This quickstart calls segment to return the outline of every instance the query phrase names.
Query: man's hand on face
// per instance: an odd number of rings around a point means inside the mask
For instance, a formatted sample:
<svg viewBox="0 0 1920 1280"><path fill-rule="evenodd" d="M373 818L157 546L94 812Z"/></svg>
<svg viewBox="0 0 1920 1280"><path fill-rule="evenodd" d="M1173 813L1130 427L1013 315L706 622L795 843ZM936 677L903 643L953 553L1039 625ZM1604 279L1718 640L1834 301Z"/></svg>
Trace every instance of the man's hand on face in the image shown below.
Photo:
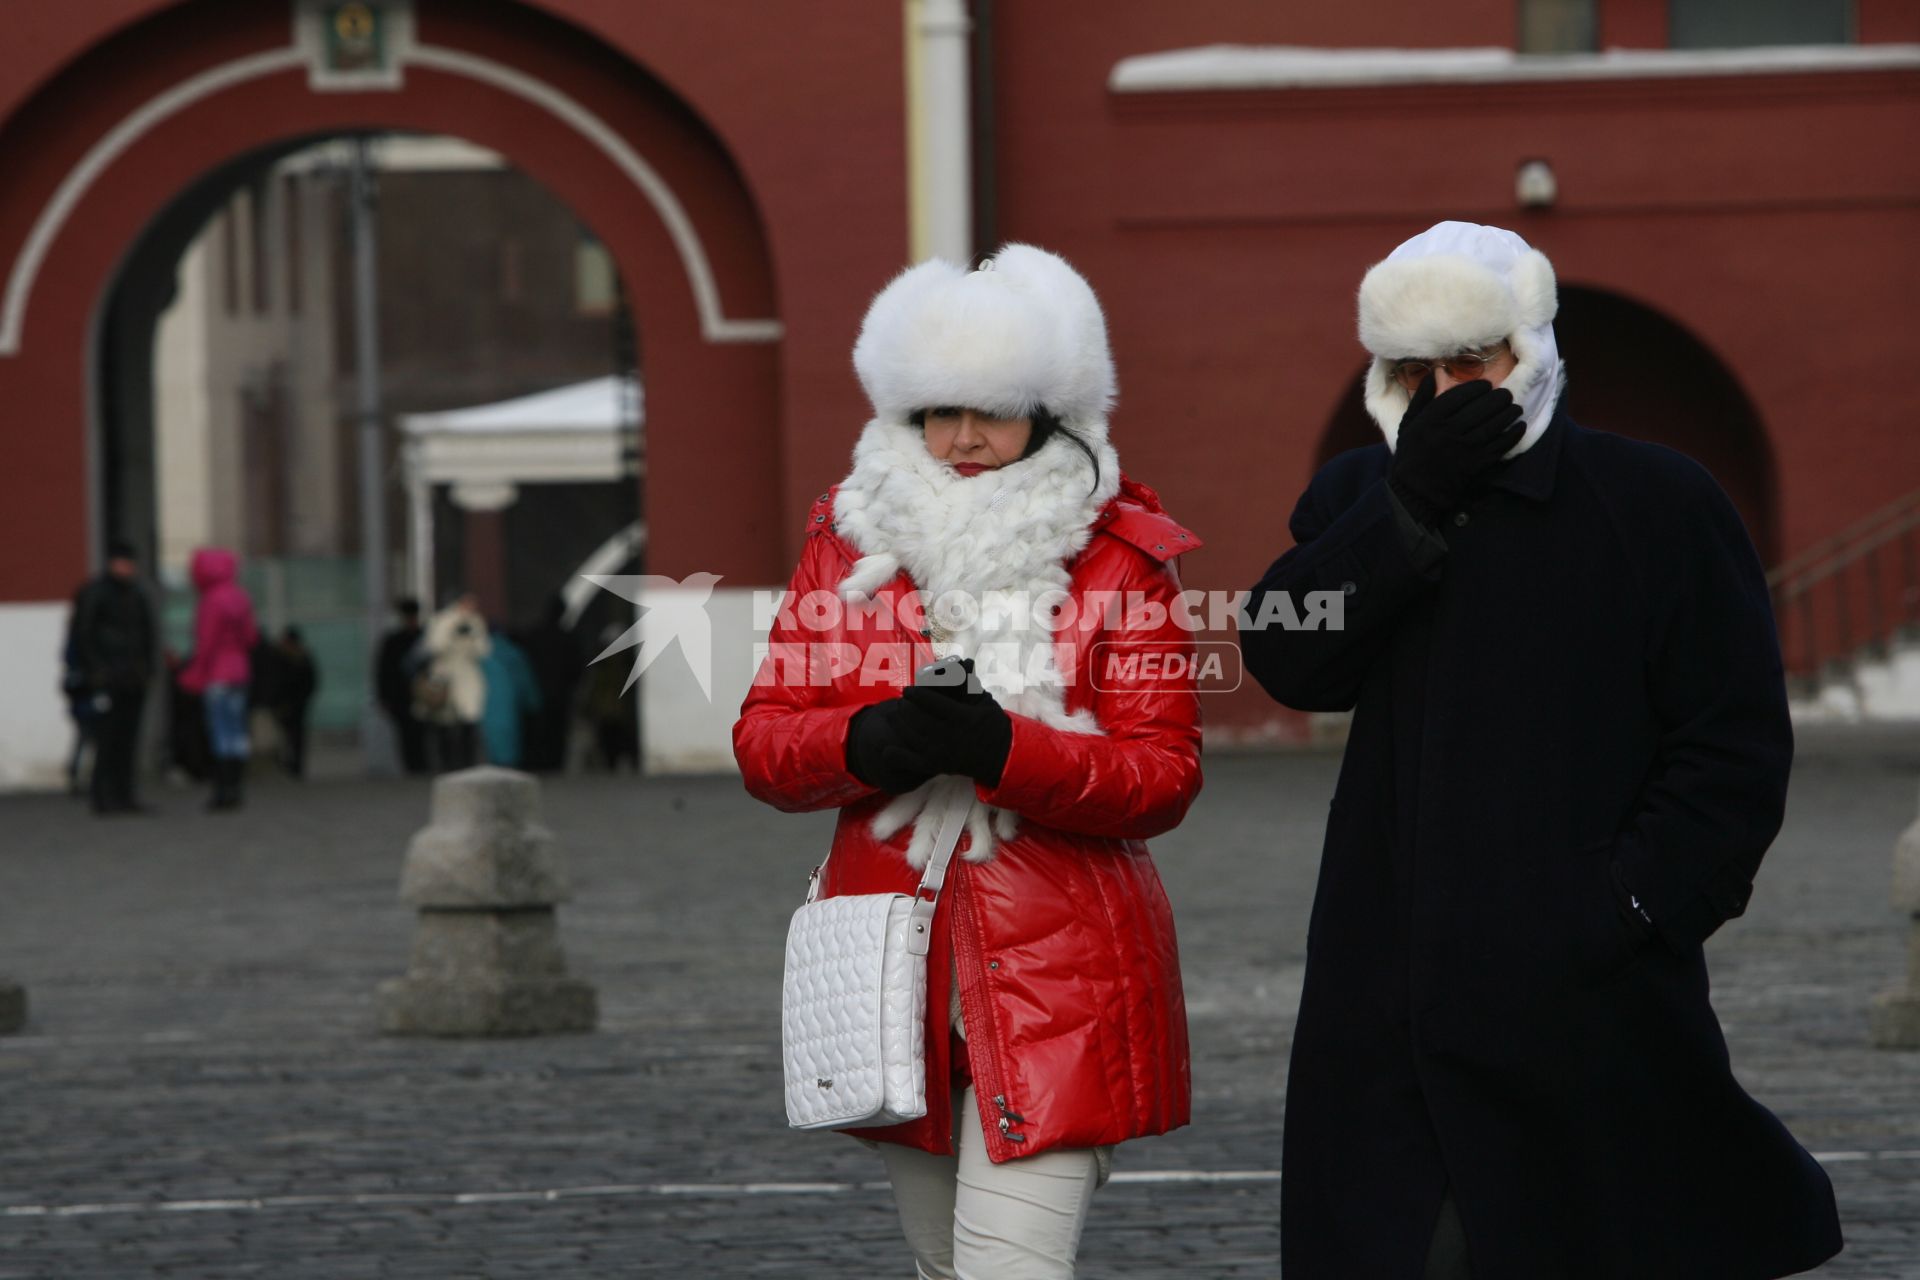
<svg viewBox="0 0 1920 1280"><path fill-rule="evenodd" d="M1457 508L1474 482L1494 467L1521 440L1526 427L1510 392L1483 380L1463 383L1435 396L1435 376L1430 372L1414 393L1400 426L1387 483L1411 516L1429 526L1437 525L1447 513Z"/></svg>

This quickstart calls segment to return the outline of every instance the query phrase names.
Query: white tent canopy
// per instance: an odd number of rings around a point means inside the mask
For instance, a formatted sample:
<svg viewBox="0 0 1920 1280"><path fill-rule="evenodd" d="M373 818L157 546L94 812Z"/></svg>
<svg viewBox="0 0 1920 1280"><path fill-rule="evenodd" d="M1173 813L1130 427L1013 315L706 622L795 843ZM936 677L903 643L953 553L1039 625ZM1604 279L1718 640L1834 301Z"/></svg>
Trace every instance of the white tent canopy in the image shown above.
<svg viewBox="0 0 1920 1280"><path fill-rule="evenodd" d="M490 404L400 416L410 517L410 555L414 589L423 601L432 601L432 486L448 485L453 503L467 510L498 511L514 503L522 483L615 482L633 479L638 464L628 457L629 435L635 448L645 416L642 389L634 378L611 375Z"/></svg>
<svg viewBox="0 0 1920 1280"><path fill-rule="evenodd" d="M631 396L631 410L637 419L643 416L641 391L636 380L612 375L486 405L402 416L402 430L411 437L440 436L463 437L471 434L588 432L592 433L617 432L629 407L622 399Z"/></svg>

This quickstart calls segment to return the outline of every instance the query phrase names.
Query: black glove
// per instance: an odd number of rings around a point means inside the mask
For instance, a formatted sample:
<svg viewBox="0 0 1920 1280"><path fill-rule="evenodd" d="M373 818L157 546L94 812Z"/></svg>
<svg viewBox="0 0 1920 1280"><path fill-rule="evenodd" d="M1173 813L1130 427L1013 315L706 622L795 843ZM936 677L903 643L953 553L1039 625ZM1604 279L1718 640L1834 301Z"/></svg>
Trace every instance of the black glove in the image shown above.
<svg viewBox="0 0 1920 1280"><path fill-rule="evenodd" d="M925 735L924 731L910 739L905 729L906 722L919 716L903 699L897 698L863 708L850 719L845 744L845 757L848 770L863 783L894 794L911 791L926 783L941 770L929 766L909 743Z"/></svg>
<svg viewBox="0 0 1920 1280"><path fill-rule="evenodd" d="M1476 480L1495 467L1524 434L1521 412L1510 392L1482 380L1462 383L1435 397L1435 380L1431 372L1417 389L1401 422L1387 483L1413 518L1431 527L1458 506Z"/></svg>
<svg viewBox="0 0 1920 1280"><path fill-rule="evenodd" d="M998 786L1011 748L1012 726L1009 715L985 689L956 697L952 689L916 685L905 690L902 699L914 713L902 721L902 729L916 758L933 767L936 773L963 775L989 787Z"/></svg>

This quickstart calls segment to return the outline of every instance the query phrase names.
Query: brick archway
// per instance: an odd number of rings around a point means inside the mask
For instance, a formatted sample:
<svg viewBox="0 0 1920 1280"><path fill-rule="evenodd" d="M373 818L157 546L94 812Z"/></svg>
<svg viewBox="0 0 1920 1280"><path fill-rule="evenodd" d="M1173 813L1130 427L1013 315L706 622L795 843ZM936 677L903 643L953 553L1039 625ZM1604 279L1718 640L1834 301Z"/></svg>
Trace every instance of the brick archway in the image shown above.
<svg viewBox="0 0 1920 1280"><path fill-rule="evenodd" d="M577 30L518 6L490 1L423 7L399 87L364 91L316 90L283 6L215 0L175 9L95 47L50 82L0 133L0 164L10 179L0 196L0 401L8 407L8 467L0 471L0 582L10 600L62 600L90 567L89 451L91 334L131 245L180 192L233 158L295 138L381 128L459 135L500 152L566 202L609 248L632 289L648 386L650 569L674 577L702 568L752 582L783 578L778 384L780 327L769 246L753 199L725 147L691 107L648 73ZM730 460L724 484L704 461L718 455Z"/></svg>

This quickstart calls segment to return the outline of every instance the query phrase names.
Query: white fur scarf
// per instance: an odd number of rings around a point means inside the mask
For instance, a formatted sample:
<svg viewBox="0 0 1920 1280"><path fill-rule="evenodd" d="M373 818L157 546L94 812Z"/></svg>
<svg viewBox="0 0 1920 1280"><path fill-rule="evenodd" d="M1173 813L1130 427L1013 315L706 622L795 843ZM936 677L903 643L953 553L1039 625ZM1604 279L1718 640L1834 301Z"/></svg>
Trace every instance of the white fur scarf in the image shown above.
<svg viewBox="0 0 1920 1280"><path fill-rule="evenodd" d="M862 555L839 588L842 599L863 604L905 569L921 595L938 653L974 659L976 675L1004 709L1067 732L1101 733L1090 713L1065 711L1065 684L1054 653L1054 632L1026 611L990 607L990 593L1002 593L1038 611L1070 589L1067 564L1089 541L1093 521L1119 488L1120 466L1100 421L1079 430L1100 463L1097 486L1086 456L1062 435L1051 439L1029 458L967 478L928 454L919 428L873 420L855 448L853 470L836 493L834 526ZM914 823L905 858L917 870L929 861L939 814L928 809L940 789L939 779L897 797L875 816L871 830L884 841ZM1017 831L1017 814L981 805L969 816L967 861L991 859L996 839L1009 840ZM970 610L945 607L966 600L976 606Z"/></svg>

